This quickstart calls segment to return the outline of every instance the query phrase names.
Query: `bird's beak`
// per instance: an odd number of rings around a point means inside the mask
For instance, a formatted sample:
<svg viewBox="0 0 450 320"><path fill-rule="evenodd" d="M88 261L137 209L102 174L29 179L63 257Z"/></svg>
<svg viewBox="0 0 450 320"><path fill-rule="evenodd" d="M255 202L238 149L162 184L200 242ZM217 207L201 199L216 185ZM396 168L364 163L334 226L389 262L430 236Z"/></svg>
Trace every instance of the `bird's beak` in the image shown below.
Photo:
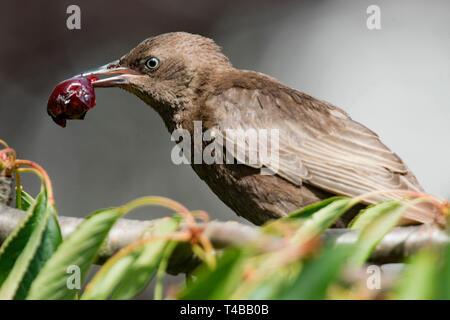
<svg viewBox="0 0 450 320"><path fill-rule="evenodd" d="M93 81L92 83L94 87L107 87L122 86L130 84L130 80L134 77L143 76L142 74L132 69L120 66L119 60L117 60L92 70L88 70L77 76L86 77L92 77L90 76L99 77L111 75L117 75Z"/></svg>

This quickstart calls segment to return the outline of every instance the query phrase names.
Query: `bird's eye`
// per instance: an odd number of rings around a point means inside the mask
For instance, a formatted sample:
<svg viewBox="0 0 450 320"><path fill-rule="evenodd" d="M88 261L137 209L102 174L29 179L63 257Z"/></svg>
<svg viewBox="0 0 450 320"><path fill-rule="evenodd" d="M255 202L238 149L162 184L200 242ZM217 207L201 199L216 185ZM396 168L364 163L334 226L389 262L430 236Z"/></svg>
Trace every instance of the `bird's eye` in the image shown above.
<svg viewBox="0 0 450 320"><path fill-rule="evenodd" d="M150 57L145 63L145 65L148 69L152 70L156 70L159 66L160 64L160 60L158 58L154 57Z"/></svg>

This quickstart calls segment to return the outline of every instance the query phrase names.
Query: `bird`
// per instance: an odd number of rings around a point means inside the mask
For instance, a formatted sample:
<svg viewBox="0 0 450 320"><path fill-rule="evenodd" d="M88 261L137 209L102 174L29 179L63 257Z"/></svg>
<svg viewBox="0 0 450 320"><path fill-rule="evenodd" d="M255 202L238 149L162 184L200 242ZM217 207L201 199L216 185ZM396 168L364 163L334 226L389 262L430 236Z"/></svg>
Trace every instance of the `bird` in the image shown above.
<svg viewBox="0 0 450 320"><path fill-rule="evenodd" d="M158 112L170 132L181 129L195 135L194 121L201 121L203 131L209 130L214 133L212 138L223 144L227 156L231 155L237 161L210 164L190 162L193 169L218 197L238 215L257 225L286 216L291 212L336 195L354 197L369 193L374 194L363 199L363 204L368 205L380 201L401 199L404 195L394 193L376 193L383 190L406 190L416 193L424 193L423 189L412 172L397 154L393 152L382 142L377 134L353 119L339 107L292 88L274 78L259 72L234 68L219 46L212 39L199 35L182 32L172 32L151 37L143 41L119 59L98 68L80 73L84 76L101 77L92 83L94 87L119 87L135 95ZM279 137L277 167L270 158L251 163L244 155L248 142L238 144L234 150L227 150L226 142L232 139L227 130L268 129L277 129ZM409 208L404 214L401 224L427 223L439 225L443 221L439 211L434 207L425 204ZM336 226L344 228L355 214L337 221ZM265 168L273 174L260 174Z"/></svg>

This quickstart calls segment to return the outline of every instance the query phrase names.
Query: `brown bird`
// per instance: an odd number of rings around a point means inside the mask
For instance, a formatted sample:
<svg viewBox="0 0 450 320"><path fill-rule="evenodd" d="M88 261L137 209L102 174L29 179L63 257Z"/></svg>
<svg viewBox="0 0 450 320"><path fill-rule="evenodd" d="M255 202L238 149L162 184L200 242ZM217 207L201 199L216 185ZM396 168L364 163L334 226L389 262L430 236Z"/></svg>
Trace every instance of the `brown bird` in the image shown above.
<svg viewBox="0 0 450 320"><path fill-rule="evenodd" d="M410 190L416 192L424 192L413 174L398 156L386 147L375 133L353 120L340 108L289 87L273 78L258 72L235 69L213 40L197 35L181 32L158 35L145 40L119 60L94 70L85 72L83 76L116 75L93 82L95 87L119 87L135 94L159 113L170 132L176 129L186 129L194 136L194 121L202 121L203 130L214 129L215 139L222 142L226 149L226 129L279 129L279 154L277 167L269 160L250 163L248 157L241 157L239 152L249 146L248 141L238 145L234 153L227 149L237 159L235 164L191 164L200 178L204 180L220 199L239 215L259 225L271 219L282 217L295 210L334 195L356 196L376 190ZM443 219L436 208L415 206L406 211L403 222L441 223ZM366 204L389 199L398 199L405 196L391 193L372 196L365 200ZM262 175L260 168L274 169L275 175ZM342 225L349 221L344 219Z"/></svg>

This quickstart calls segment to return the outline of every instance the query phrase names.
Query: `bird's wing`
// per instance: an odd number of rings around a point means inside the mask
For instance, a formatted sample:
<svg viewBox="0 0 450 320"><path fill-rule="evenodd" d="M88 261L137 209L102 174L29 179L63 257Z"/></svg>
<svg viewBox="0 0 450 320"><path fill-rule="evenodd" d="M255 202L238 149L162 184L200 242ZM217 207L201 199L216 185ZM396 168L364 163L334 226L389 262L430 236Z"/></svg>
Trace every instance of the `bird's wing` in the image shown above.
<svg viewBox="0 0 450 320"><path fill-rule="evenodd" d="M342 110L328 103L281 85L274 87L253 89L233 87L208 98L205 106L215 113L213 128L215 136L219 137L228 153L227 142L234 142L237 148L233 156L240 162L256 168L268 168L285 179L297 185L305 182L339 195L356 196L373 191L380 190L405 189L419 192L423 191L416 179L399 157L385 146L376 134L362 125L354 121ZM244 135L244 140L237 143L230 132L230 128L233 133L264 129L270 132L274 129L279 131L279 159L266 158L250 162L248 151L259 152L249 139L249 135ZM410 210L407 218L422 222L434 221L435 213L428 210L420 213ZM390 199L398 199L403 196L393 194L385 194L364 199L369 203ZM269 136L268 155L272 151Z"/></svg>

